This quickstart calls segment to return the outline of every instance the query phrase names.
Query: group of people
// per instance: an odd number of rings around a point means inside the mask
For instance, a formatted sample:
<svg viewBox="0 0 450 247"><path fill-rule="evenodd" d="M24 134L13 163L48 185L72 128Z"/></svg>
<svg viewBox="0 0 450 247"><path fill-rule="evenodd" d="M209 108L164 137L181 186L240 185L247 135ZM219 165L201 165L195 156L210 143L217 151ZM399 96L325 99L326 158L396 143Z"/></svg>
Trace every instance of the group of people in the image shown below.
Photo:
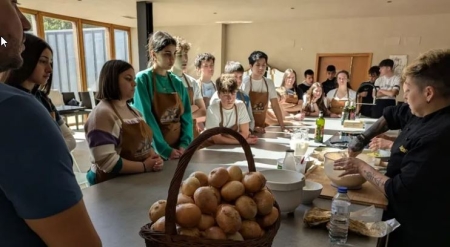
<svg viewBox="0 0 450 247"><path fill-rule="evenodd" d="M287 71L282 86L285 90L276 89L272 81L264 76L268 59L265 53L256 50L249 57L251 75L242 79L243 66L235 62L228 62L224 74L212 82L214 58L204 53L194 62L201 75L198 81L185 74L189 44L180 38L175 38L164 32L155 32L149 42L150 68L137 73L129 63L117 60L108 61L101 70L97 97L101 101L90 115L86 124L86 131L93 162L88 178L95 184L121 174L158 171L162 169L164 160L179 158L200 129L224 126L237 130L251 143L258 142L251 132L264 132L269 110L284 129L283 115L286 110L300 115L307 106L312 117L318 110L336 115L340 106L335 98L358 97L358 93L352 93L347 85L349 76L346 72L336 73L338 88L330 87L335 82L332 70L326 83L303 83L297 86L292 71ZM6 83L0 83L0 110L4 117L0 124L0 223L0 238L3 246L101 246L101 241L93 226L83 202L81 191L74 176L70 151L73 146L65 125L48 96L48 91L51 86L52 50L45 41L23 32L32 28L13 0L0 0L0 35L8 40L8 48L0 47L0 79ZM450 185L448 177L450 158L445 156L450 126L450 50L432 50L422 55L410 64L403 73L403 87L406 105L384 107L381 117L373 126L353 140L349 148L350 156L335 162L336 169L344 170L346 174L360 174L387 196L389 204L383 218L396 218L402 226L389 235L389 246L421 246L431 243L435 246L450 246L450 238L446 221L449 217L450 198L443 190ZM401 134L392 142L391 155L386 174L382 174L354 156L374 139L389 129L401 129ZM380 82L375 81L376 97L388 104L400 88L388 73ZM230 137L220 135L211 139L213 143L234 143ZM311 71L306 71L305 78L311 82ZM367 97L372 94L365 90L360 97ZM378 70L374 69L370 72L374 78Z"/></svg>

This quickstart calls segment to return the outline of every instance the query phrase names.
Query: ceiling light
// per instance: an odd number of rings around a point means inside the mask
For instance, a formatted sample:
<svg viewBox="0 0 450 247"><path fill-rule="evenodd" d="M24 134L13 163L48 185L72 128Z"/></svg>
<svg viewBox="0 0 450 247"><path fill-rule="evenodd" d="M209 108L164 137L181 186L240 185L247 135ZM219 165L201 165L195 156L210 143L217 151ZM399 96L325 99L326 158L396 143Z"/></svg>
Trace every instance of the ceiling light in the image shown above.
<svg viewBox="0 0 450 247"><path fill-rule="evenodd" d="M249 24L254 22L251 21L217 21L214 23L221 24Z"/></svg>
<svg viewBox="0 0 450 247"><path fill-rule="evenodd" d="M292 7L289 9L293 10L296 8Z"/></svg>

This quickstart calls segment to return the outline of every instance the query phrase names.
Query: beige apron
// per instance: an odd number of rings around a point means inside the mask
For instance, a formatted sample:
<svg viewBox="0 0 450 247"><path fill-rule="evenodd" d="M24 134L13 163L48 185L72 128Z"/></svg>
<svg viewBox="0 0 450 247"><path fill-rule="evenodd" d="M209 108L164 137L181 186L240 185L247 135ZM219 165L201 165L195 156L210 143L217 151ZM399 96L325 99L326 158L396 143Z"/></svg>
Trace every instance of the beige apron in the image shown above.
<svg viewBox="0 0 450 247"><path fill-rule="evenodd" d="M346 102L348 101L349 97L349 91L347 88L347 100L337 100L336 98L337 92L338 90L336 89L335 93L330 103L330 112L336 114L342 114L342 112Z"/></svg>
<svg viewBox="0 0 450 247"><path fill-rule="evenodd" d="M263 80L266 86L267 91L265 92L256 92L252 91L252 80L250 76L250 90L249 95L250 101L252 104L252 109L255 123L255 127L265 128L267 125L265 124L266 114L268 109L269 97L268 86L266 81L264 77L263 76Z"/></svg>
<svg viewBox="0 0 450 247"><path fill-rule="evenodd" d="M115 108L113 104L109 104L113 107L112 108L116 114L119 118L122 124L120 145L121 147L120 157L132 161L139 161L143 162L145 160L150 156L154 154L151 144L152 142L153 135L152 131L146 122L141 119L138 123L125 123L122 118L118 113ZM96 183L99 183L119 176L123 174L109 173L104 173L101 169L96 168ZM129 108L137 118L141 117L132 109L128 106Z"/></svg>
<svg viewBox="0 0 450 247"><path fill-rule="evenodd" d="M173 148L177 148L180 142L181 130L181 121L180 123L181 115L185 112L179 96L177 92L167 93L158 93L156 87L156 77L153 71L153 99L152 103L154 115L159 127L166 142ZM173 85L169 75L168 76L169 83Z"/></svg>
<svg viewBox="0 0 450 247"><path fill-rule="evenodd" d="M195 104L194 96L194 92L193 88L190 84L188 79L183 72L183 76L188 86L188 93L190 100L190 102L191 106ZM193 137L194 139L199 136L199 130L197 126L197 122L196 119L193 118Z"/></svg>

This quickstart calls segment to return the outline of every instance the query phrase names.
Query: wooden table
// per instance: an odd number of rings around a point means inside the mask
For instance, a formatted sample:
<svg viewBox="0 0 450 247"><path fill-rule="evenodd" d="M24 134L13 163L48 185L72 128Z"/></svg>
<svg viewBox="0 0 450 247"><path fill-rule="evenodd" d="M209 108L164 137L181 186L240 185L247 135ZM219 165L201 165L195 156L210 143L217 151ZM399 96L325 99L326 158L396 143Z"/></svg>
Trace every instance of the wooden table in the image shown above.
<svg viewBox="0 0 450 247"><path fill-rule="evenodd" d="M157 200L166 198L169 185L177 165L177 161L167 161L162 172L125 176L98 184L83 190L84 200L90 216L103 242L103 246L112 247L130 247L145 246L144 241L138 234L140 227L148 223L148 208ZM330 246L327 229L306 228L303 224L303 215L310 206L301 205L296 210L293 216L282 214L281 226L272 246L280 247L311 246ZM206 149L200 150L193 156L186 170L184 177L197 170L208 172L216 167L229 165L237 162L242 164L245 159L242 148L238 146L213 146ZM258 170L276 167L275 159L284 157L284 153L288 146L289 136L281 133L268 133L261 136L259 143L251 148L255 158ZM364 247L376 247L377 239L349 234L348 243L353 246ZM313 206L317 206L326 209L331 209L331 200L318 198L314 202ZM352 204L351 211L362 209L366 206ZM382 210L377 209L376 219L381 220Z"/></svg>

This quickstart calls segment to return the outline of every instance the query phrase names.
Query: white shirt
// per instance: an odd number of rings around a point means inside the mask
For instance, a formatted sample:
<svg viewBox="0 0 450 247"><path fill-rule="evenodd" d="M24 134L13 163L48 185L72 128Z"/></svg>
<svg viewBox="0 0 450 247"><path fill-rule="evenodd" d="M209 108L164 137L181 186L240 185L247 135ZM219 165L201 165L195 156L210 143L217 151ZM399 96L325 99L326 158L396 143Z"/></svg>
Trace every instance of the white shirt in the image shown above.
<svg viewBox="0 0 450 247"><path fill-rule="evenodd" d="M263 79L259 80L251 79L252 83L251 88L252 86L252 91L257 92L267 92L267 88L268 88L269 95L269 99L278 99L278 98L274 83L271 79L267 78L264 78L267 83L267 87L266 86ZM242 83L241 88L246 94L250 95L250 76L247 76L243 78L243 82Z"/></svg>
<svg viewBox="0 0 450 247"><path fill-rule="evenodd" d="M210 105L207 111L206 115L205 128L208 129L218 127L222 119L220 112L220 102L215 102ZM247 111L245 104L241 101L236 101L235 105L237 106L238 119L237 123L239 128L240 124L250 123L250 118ZM230 109L222 109L223 113L223 127L231 128L236 122L235 108L234 107Z"/></svg>
<svg viewBox="0 0 450 247"><path fill-rule="evenodd" d="M379 89L387 90L398 89L396 90L400 91L400 82L401 80L399 76L395 75L391 77L382 76L377 79L374 84L376 89L378 90ZM381 99L396 99L396 97L387 96L384 96L380 97L377 98Z"/></svg>
<svg viewBox="0 0 450 247"><path fill-rule="evenodd" d="M357 95L355 91L350 89L348 89L348 94L350 95L345 95L344 97L340 98L336 95L337 89L332 89L334 90L330 90L327 94L327 99L331 101L333 98L337 100L348 100L356 102L356 95Z"/></svg>
<svg viewBox="0 0 450 247"><path fill-rule="evenodd" d="M212 96L216 91L215 85L212 81L208 82L203 82L202 84L199 80L198 83L198 84L201 89L201 93L203 97L206 97L211 98Z"/></svg>
<svg viewBox="0 0 450 247"><path fill-rule="evenodd" d="M251 130L254 130L254 119L252 110L251 105L251 101L247 108L247 112L250 118L250 121L249 126ZM211 98L210 100L210 104L213 104L221 102L218 96L218 92L215 92ZM245 103L243 101L236 99L236 102L242 102L245 106ZM242 92L241 88L240 90L239 88L238 90Z"/></svg>
<svg viewBox="0 0 450 247"><path fill-rule="evenodd" d="M194 101L199 99L203 99L203 98L200 91L199 87L195 79L192 77L186 74L182 74L185 75L180 77L180 78L182 81L184 86L187 88L189 87L187 82L186 79L189 80L189 84L192 88L193 86L194 100Z"/></svg>

